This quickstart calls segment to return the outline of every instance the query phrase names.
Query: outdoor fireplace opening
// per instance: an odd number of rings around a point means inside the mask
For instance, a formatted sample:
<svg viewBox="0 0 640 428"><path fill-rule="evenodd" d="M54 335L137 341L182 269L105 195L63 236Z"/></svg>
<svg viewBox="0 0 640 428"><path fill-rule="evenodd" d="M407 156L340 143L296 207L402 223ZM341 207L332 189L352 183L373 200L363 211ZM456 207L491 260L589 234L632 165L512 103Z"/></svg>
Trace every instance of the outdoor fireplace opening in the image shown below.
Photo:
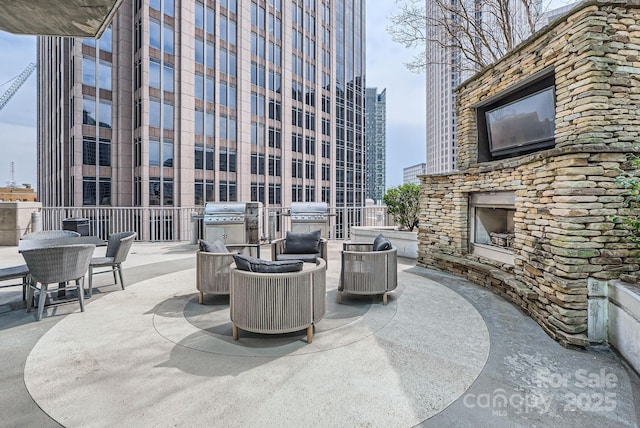
<svg viewBox="0 0 640 428"><path fill-rule="evenodd" d="M470 198L470 226L469 234L470 240L470 250L473 254L509 264L514 264L514 258L512 246L515 236L514 230L515 196L514 192L484 192L480 193L471 193Z"/></svg>

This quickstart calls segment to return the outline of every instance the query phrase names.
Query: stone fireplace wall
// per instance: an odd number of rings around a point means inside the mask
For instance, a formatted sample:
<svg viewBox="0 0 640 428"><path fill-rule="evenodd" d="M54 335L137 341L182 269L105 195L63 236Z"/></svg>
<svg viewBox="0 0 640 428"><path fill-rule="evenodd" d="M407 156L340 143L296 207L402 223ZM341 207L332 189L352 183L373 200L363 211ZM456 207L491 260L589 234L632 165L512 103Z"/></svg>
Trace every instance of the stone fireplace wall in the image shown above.
<svg viewBox="0 0 640 428"><path fill-rule="evenodd" d="M532 316L549 335L564 345L587 346L587 279L610 280L623 275L635 275L638 270L637 251L626 230L612 222L612 216L626 213L623 192L614 182L620 170L630 169L626 155L640 151L640 1L629 2L609 1L588 1L523 44L496 64L473 77L458 89L458 171L450 174L422 176L418 264L464 276L503 295ZM503 160L478 163L476 112L474 106L486 99L521 82L529 76L551 67L554 71L556 93L555 148ZM514 265L505 264L470 254L468 237L469 193L512 190L516 195Z"/></svg>

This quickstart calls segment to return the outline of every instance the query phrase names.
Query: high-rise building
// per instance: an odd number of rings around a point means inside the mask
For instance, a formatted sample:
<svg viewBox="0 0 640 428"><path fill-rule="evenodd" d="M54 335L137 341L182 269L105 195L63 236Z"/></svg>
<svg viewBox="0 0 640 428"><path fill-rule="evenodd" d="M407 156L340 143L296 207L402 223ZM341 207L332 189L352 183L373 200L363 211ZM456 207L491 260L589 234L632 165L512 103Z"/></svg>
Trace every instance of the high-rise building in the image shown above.
<svg viewBox="0 0 640 428"><path fill-rule="evenodd" d="M469 78L477 71L463 55L461 49L452 47L459 42L441 26L427 24L427 40L439 41L426 44L426 173L431 174L448 172L456 169L456 129L455 88ZM473 0L460 0L467 10L467 16L477 20L476 25L488 33L498 28L493 11L484 10L483 3ZM509 0L513 18L518 24L513 26L512 36L516 45L530 35L528 23L521 2ZM444 12L433 0L426 0L426 15L440 21L447 20L444 18L436 18ZM427 23L433 22L428 18ZM536 0L539 5L542 1Z"/></svg>
<svg viewBox="0 0 640 428"><path fill-rule="evenodd" d="M244 0L126 0L100 40L40 37L38 41L39 106L38 149L38 188L44 206L199 206L208 201L261 201L267 206L287 206L294 201L324 201L337 207L364 204L364 148L365 0Z"/></svg>
<svg viewBox="0 0 640 428"><path fill-rule="evenodd" d="M377 88L366 88L365 107L366 117L365 121L366 135L366 141L365 148L366 156L365 163L366 171L365 176L366 198L381 201L386 189L386 89L383 89L381 93L377 93Z"/></svg>
<svg viewBox="0 0 640 428"><path fill-rule="evenodd" d="M420 180L419 180L418 176L426 174L426 163L420 163L403 169L403 184L411 183L414 184L420 184Z"/></svg>

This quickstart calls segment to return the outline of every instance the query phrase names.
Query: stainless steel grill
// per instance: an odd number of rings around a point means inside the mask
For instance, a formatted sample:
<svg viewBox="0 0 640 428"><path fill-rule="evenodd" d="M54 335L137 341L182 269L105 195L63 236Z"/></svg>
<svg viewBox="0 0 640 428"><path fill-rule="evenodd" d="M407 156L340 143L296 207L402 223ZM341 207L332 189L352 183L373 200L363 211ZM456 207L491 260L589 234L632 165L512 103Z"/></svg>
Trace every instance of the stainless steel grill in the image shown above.
<svg viewBox="0 0 640 428"><path fill-rule="evenodd" d="M328 208L326 203L322 202L299 202L297 203L292 203L290 212L291 220L291 230L294 232L306 232L314 230L321 230L321 236L327 237L328 219Z"/></svg>
<svg viewBox="0 0 640 428"><path fill-rule="evenodd" d="M204 214L205 240L209 241L220 240L227 244L260 244L259 219L260 203L256 202L211 202L206 204Z"/></svg>
<svg viewBox="0 0 640 428"><path fill-rule="evenodd" d="M204 224L227 224L244 223L245 219L245 203L219 203L211 202L206 204L204 211Z"/></svg>

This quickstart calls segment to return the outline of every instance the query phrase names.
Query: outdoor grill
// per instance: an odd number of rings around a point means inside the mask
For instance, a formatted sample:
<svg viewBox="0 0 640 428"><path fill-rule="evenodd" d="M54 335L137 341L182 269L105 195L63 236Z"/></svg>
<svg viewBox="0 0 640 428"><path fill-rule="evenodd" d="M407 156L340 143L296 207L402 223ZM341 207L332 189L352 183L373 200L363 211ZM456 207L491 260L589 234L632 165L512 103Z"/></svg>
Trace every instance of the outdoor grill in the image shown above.
<svg viewBox="0 0 640 428"><path fill-rule="evenodd" d="M205 232L204 230L205 240L211 242L216 240L220 240L226 244L259 244L260 233L259 232L259 217L260 203L256 202L211 202L206 204L203 217Z"/></svg>
<svg viewBox="0 0 640 428"><path fill-rule="evenodd" d="M290 211L291 225L291 232L306 232L320 229L322 237L327 237L328 221L328 208L326 203L322 202L302 202L298 203L292 203Z"/></svg>

